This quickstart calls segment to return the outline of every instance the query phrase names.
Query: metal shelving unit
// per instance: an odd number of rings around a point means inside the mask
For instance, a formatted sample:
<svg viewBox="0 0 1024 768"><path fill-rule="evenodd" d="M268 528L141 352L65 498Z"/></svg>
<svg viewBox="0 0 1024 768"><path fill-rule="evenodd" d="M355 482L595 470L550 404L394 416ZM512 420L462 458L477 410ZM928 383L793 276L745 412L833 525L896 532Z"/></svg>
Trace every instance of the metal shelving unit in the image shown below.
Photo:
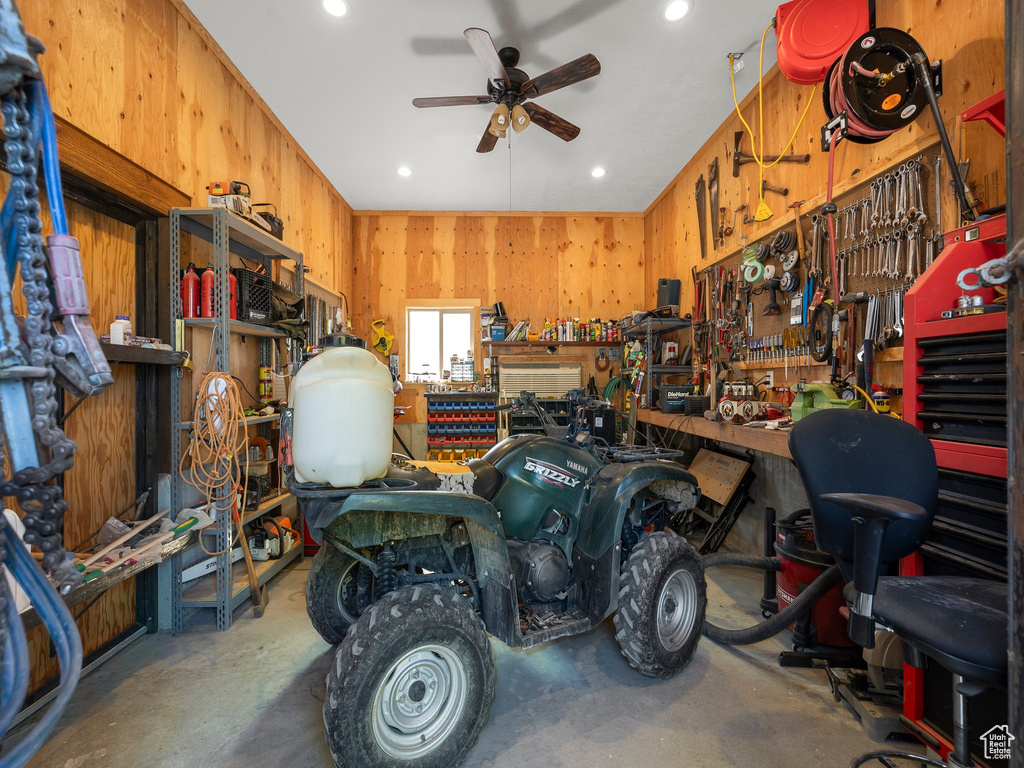
<svg viewBox="0 0 1024 768"><path fill-rule="evenodd" d="M645 358L648 363L644 379L645 407L649 408L653 405L653 378L665 375L690 375L693 366L651 364L656 339L663 334L689 329L692 324L691 320L683 318L667 318L647 317L638 323L621 328L622 360L626 359L626 347L635 338L641 335ZM630 417L635 434L636 415L640 408L633 409ZM652 428L648 422L645 426L645 435L650 443Z"/></svg>
<svg viewBox="0 0 1024 768"><path fill-rule="evenodd" d="M259 365L272 365L274 339L287 337L277 329L229 319L229 260L232 253L261 265L269 274L272 261L287 260L294 262L296 289L301 296L303 285L303 256L256 226L222 208L172 208L169 215L170 305L175 350L184 350L186 332L211 332L214 347L213 370L231 372L231 334L259 339ZM184 590L180 579L184 558L180 551L171 558L171 583L172 631L182 631L185 608L215 608L218 630L230 629L233 610L248 598L249 592L243 564L240 576L231 563L230 544L234 537L231 514L219 514L215 527L217 570ZM214 318L184 318L179 285L183 231L212 244L212 262L216 284L214 295ZM190 423L181 419L183 398L181 379L175 379L170 388L171 413L177 429L171 429L171 507L174 514L183 507L183 482L177 471L182 455L182 442ZM260 584L264 584L302 552L302 542L298 541L282 558L257 563L256 568ZM291 495L283 493L260 506L256 511L241 515L243 525L281 505ZM272 425L280 420L280 415L248 419L248 425L258 425L262 436L269 439ZM301 518L295 527L301 531Z"/></svg>

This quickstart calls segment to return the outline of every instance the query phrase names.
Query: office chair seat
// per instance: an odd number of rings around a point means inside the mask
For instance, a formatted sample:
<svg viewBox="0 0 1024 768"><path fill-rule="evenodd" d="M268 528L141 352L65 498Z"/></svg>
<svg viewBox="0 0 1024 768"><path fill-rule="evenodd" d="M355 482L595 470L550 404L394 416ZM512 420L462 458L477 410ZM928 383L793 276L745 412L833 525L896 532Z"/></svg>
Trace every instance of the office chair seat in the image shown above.
<svg viewBox="0 0 1024 768"><path fill-rule="evenodd" d="M975 682L1005 689L1008 672L1007 643L1008 593L1006 584L979 578L923 577L879 577L873 612L879 622L893 629L900 638L953 673ZM849 605L854 602L854 586L852 581L845 586L844 595Z"/></svg>

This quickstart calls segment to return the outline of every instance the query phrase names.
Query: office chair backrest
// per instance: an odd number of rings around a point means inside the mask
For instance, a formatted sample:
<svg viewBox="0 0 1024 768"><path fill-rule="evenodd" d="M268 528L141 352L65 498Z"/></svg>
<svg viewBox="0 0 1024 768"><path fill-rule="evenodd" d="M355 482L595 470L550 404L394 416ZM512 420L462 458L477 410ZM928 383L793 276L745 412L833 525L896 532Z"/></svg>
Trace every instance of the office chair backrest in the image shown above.
<svg viewBox="0 0 1024 768"><path fill-rule="evenodd" d="M865 493L895 497L916 503L929 513L922 521L896 521L887 528L881 555L882 564L895 561L917 550L924 541L931 526L937 501L938 475L934 450L929 439L919 430L899 419L859 410L831 409L814 412L797 422L790 432L788 443L809 498L816 544L846 566L853 561L854 553L854 527L850 513L838 505L820 500L820 495L828 493Z"/></svg>

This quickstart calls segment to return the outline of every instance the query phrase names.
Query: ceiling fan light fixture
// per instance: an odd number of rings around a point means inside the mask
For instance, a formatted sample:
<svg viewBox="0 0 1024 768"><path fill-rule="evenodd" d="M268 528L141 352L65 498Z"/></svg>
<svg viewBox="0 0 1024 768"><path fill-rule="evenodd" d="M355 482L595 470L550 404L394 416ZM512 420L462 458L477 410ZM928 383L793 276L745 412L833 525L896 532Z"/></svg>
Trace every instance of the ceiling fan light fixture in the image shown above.
<svg viewBox="0 0 1024 768"><path fill-rule="evenodd" d="M664 19L669 22L677 22L681 20L689 14L693 8L693 4L692 0L672 0L665 5L663 13Z"/></svg>
<svg viewBox="0 0 1024 768"><path fill-rule="evenodd" d="M350 9L347 0L319 0L319 3L326 12L332 16L339 18L348 16Z"/></svg>
<svg viewBox="0 0 1024 768"><path fill-rule="evenodd" d="M522 105L516 104L511 111L511 120L513 129L517 132L521 132L528 128L531 121L529 115Z"/></svg>
<svg viewBox="0 0 1024 768"><path fill-rule="evenodd" d="M598 167L593 168L591 174L593 178L603 178L606 174L606 170L602 167L598 166Z"/></svg>
<svg viewBox="0 0 1024 768"><path fill-rule="evenodd" d="M502 103L498 105L492 114L490 122L490 132L497 137L502 138L506 136L510 118L510 110L507 104Z"/></svg>

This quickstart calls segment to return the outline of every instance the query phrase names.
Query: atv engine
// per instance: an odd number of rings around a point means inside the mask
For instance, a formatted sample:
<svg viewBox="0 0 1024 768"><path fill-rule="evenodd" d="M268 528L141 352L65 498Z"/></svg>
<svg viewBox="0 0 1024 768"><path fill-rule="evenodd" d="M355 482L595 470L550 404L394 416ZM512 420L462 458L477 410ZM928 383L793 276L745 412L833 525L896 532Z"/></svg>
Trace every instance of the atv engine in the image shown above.
<svg viewBox="0 0 1024 768"><path fill-rule="evenodd" d="M512 539L507 541L512 571L515 577L520 599L524 601L544 603L550 603L560 598L569 584L569 566L565 556L560 548L548 542L536 540L528 542Z"/></svg>

